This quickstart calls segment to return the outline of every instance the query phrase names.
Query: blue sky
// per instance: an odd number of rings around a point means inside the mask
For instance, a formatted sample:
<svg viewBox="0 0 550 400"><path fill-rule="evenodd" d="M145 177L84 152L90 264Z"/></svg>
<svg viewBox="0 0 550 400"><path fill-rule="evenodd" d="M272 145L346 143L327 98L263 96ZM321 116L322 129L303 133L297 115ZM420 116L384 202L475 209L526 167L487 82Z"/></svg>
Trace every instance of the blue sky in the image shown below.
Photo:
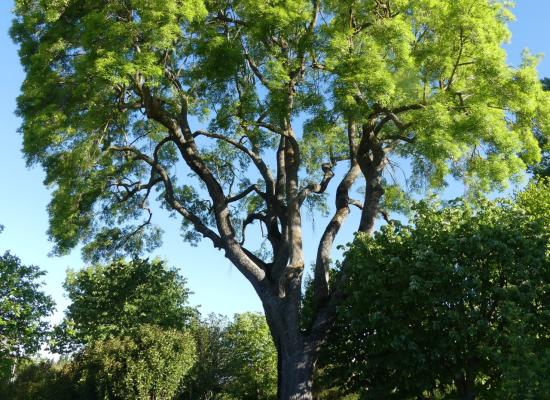
<svg viewBox="0 0 550 400"><path fill-rule="evenodd" d="M44 279L46 292L54 298L58 305L58 310L54 320L58 320L68 300L63 296L62 284L67 267L78 268L83 265L78 249L66 257L48 257L53 244L48 241L46 233L48 226L46 207L49 201L49 191L42 183L44 174L37 166L28 170L21 154L21 138L17 131L20 121L14 114L16 98L24 76L17 57L17 49L9 37L8 30L11 23L13 2L9 0L0 0L0 223L6 227L0 238L0 253L9 250L21 258L24 263L38 265L47 272ZM155 254L167 259L171 265L181 267L192 291L191 304L200 305L203 313L217 312L228 315L249 310L261 311L261 305L253 290L228 261L206 241L197 247L191 247L181 241L177 222L162 215L156 220L164 229L163 245ZM522 49L527 48L534 54L547 54L548 58L542 60L539 69L541 77L550 75L550 0L518 0L515 12L517 21L511 25L512 43L507 46L510 64L518 65ZM322 220L316 220L316 229L307 228L304 246L312 259L315 242L322 232ZM344 243L350 236L341 239Z"/></svg>

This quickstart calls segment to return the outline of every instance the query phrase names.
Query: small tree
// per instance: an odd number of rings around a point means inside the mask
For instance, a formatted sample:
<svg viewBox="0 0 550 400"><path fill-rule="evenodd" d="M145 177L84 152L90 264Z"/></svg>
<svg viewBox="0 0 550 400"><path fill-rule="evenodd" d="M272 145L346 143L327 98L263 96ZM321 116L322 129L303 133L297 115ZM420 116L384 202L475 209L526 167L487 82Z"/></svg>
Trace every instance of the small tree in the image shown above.
<svg viewBox="0 0 550 400"><path fill-rule="evenodd" d="M79 0L59 1L17 0L12 35L19 45L26 76L17 110L23 120L24 150L29 164L40 163L46 170L46 183L55 186L50 207L50 232L57 253L65 253L82 241L87 257L98 258L145 250L158 243L159 229L152 224L151 195L157 191L161 205L183 221L184 237L192 243L206 237L247 278L261 299L278 354L279 399L311 399L312 376L318 353L334 318L341 291L328 283L332 246L353 205L360 210L354 231L371 233L382 208L403 197L399 187L387 184L389 168L407 159L413 167L413 188L442 187L448 174L484 191L499 187L540 159L540 149L532 131L536 120L545 136L550 129L550 96L543 91L536 72L536 58L526 54L520 68L509 68L502 45L510 36L506 25L512 16L505 1L465 0L283 0L260 2L253 0ZM324 207L325 195L335 180L333 208L315 252L312 322L304 331L300 320L302 276L306 264L303 245L303 206ZM246 228L253 223L263 225L268 252L257 252L258 241L246 241ZM365 188L357 201L352 190L356 182Z"/></svg>
<svg viewBox="0 0 550 400"><path fill-rule="evenodd" d="M204 400L215 398L223 392L223 385L226 379L227 373L227 361L230 356L227 348L224 343L224 333L227 323L226 319L216 315L212 314L203 320L198 318L192 322L190 331L193 335L196 346L196 354L197 360L184 383L184 389L179 398L181 400Z"/></svg>
<svg viewBox="0 0 550 400"><path fill-rule="evenodd" d="M264 316L252 313L235 314L233 321L211 315L205 321L198 321L192 330L194 334L197 347L197 361L185 384L185 392L180 396L180 400L205 400L212 399L241 400L271 400L275 398L277 385L276 378L277 361L276 352Z"/></svg>
<svg viewBox="0 0 550 400"><path fill-rule="evenodd" d="M189 291L185 285L185 279L174 269L169 269L162 260L136 260L128 262L121 260L104 265L95 265L76 271L68 271L64 287L71 302L67 309L65 319L56 329L56 338L55 349L61 352L75 350L80 345L120 336L144 324L154 325L160 328L183 329L190 324L191 317L197 312L187 305Z"/></svg>
<svg viewBox="0 0 550 400"><path fill-rule="evenodd" d="M363 399L506 399L541 399L547 397L550 389L547 377L550 373L550 315L548 308L550 273L550 216L550 183L542 182L531 186L512 201L480 201L472 206L457 201L441 209L425 203L418 205L411 225L391 224L373 237L359 236L348 251L346 258L348 278L345 290L347 296L323 362L336 384L349 390L361 391Z"/></svg>
<svg viewBox="0 0 550 400"><path fill-rule="evenodd" d="M175 397L183 380L195 362L195 347L193 339L189 332L182 332L172 329L161 328L153 325L142 325L134 329L127 331L123 335L91 343L77 357L75 361L82 372L82 380L90 387L94 387L97 398L115 400L169 400Z"/></svg>
<svg viewBox="0 0 550 400"><path fill-rule="evenodd" d="M41 289L42 284L39 280L45 273L36 266L27 266L22 264L19 258L7 252L0 258L0 380L10 376L12 367L18 359L28 357L36 352L44 342L50 326L45 320L54 310L54 302L49 296L45 295Z"/></svg>
<svg viewBox="0 0 550 400"><path fill-rule="evenodd" d="M277 354L264 316L252 313L236 314L234 319L226 329L224 341L230 356L228 366L229 375L224 391L228 400L272 400L276 399L277 383Z"/></svg>

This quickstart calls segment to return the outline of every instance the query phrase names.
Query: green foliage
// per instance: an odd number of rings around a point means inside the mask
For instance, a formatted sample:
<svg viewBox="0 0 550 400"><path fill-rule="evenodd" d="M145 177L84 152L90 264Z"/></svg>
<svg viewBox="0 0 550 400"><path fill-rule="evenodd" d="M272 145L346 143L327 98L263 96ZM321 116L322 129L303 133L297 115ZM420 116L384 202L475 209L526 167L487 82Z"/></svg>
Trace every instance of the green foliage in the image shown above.
<svg viewBox="0 0 550 400"><path fill-rule="evenodd" d="M267 400L276 398L277 378L277 355L264 315L249 313L235 315L234 319L225 332L225 344L231 356L228 367L230 374L230 378L226 384L225 391L227 395L222 398L229 400Z"/></svg>
<svg viewBox="0 0 550 400"><path fill-rule="evenodd" d="M205 320L193 319L190 329L183 331L144 324L132 328L119 335L88 343L70 358L57 361L36 360L19 363L12 381L0 382L0 397L12 400L63 400L67 399L92 400L177 399L190 400L271 400L276 398L276 353L264 318L261 314L245 313L236 315L232 321L211 315Z"/></svg>
<svg viewBox="0 0 550 400"><path fill-rule="evenodd" d="M195 344L190 333L160 327L152 325L142 325L124 334L102 341L96 341L88 345L76 360L78 367L82 372L82 380L90 387L94 387L98 399L123 400L129 400L172 399L177 393L181 382L195 362Z"/></svg>
<svg viewBox="0 0 550 400"><path fill-rule="evenodd" d="M63 254L83 240L85 254L90 260L130 253L137 255L159 244L161 231L151 224L148 198L154 185L158 185L159 200L173 212L175 199L209 227L215 228L215 217L200 192L185 189L198 186L194 175L184 183L177 182L175 165L183 154L172 141L161 142L174 122L184 131L189 130L187 117L197 117L219 137L193 141L193 148L226 193L246 182L252 162L249 157L225 140L232 140L272 161L281 130L296 131L300 172L305 184L317 179L322 164L349 156L346 133L349 121L359 127L351 141L361 142L361 126L378 123L377 141L397 160L408 159L414 167L413 187L443 186L449 174L485 191L505 186L510 178L519 178L526 165L540 160L540 148L532 132L535 121L542 136L549 134L550 96L540 86L536 70L538 59L526 53L519 68L509 68L502 45L510 38L507 24L512 18L508 2L490 1L398 0L387 4L378 0L340 1L325 0L318 3L325 17L310 25L315 3L308 0L276 1L131 0L122 2L17 0L11 35L21 47L20 56L27 75L18 104L18 113L23 119L24 151L29 164L41 163L47 171L46 183L54 188L50 209L50 231L57 253ZM174 188L173 200L143 157L118 149L125 146L152 157L163 167ZM245 217L247 198L230 206L234 221ZM200 238L189 219L184 220L185 238L193 242ZM403 195L387 201L400 209ZM196 174L196 163L185 161ZM303 127L290 129L302 121ZM259 210L266 208L262 198Z"/></svg>
<svg viewBox="0 0 550 400"><path fill-rule="evenodd" d="M268 400L275 399L277 387L277 355L264 316L252 313L235 314L234 320L229 322L219 317L212 315L203 321L197 321L192 329L197 346L197 361L185 382L185 388L179 399L184 400L192 399L199 400L209 399L228 400Z"/></svg>
<svg viewBox="0 0 550 400"><path fill-rule="evenodd" d="M301 260L301 215L294 205L324 209L324 186L310 183L329 176L334 165L345 160L359 164L367 187L384 181L385 166L406 160L412 165L412 189L441 188L450 176L463 180L473 191L499 189L521 176L527 165L537 164L541 156L540 144L550 131L550 93L543 90L536 71L538 59L525 52L521 66L508 67L503 45L509 38L507 24L512 18L508 2L485 0L376 0L338 1L282 0L263 2L248 0L138 0L116 1L74 0L17 0L11 35L18 44L26 75L18 105L27 163L42 165L46 171L45 183L52 187L49 234L59 255L84 242L84 256L94 260L144 252L159 244L161 230L151 224L151 194L156 193L161 206L182 218L183 238L194 243L204 235L224 251L266 299L283 286L299 291L301 275L283 269ZM267 225L270 249L259 256L239 243L250 220ZM125 315L125 306L117 306L116 320L102 319L102 304L98 329L72 318L82 341L96 334L103 338ZM401 211L408 210L409 188L391 187L386 191L384 206ZM379 209L378 199L371 199L377 204L364 204L362 216L375 218ZM290 305L292 293L274 300ZM143 312L141 307L128 310L130 317ZM205 130L191 130L197 118ZM443 263L450 278L453 269ZM248 388L237 396L251 395ZM288 329L298 333L298 325Z"/></svg>
<svg viewBox="0 0 550 400"><path fill-rule="evenodd" d="M93 398L78 396L77 384L72 366L69 362L63 360L56 363L45 360L37 360L20 363L15 371L15 375L12 380L0 389L0 397L11 400L71 400L75 399L84 400L93 400Z"/></svg>
<svg viewBox="0 0 550 400"><path fill-rule="evenodd" d="M41 288L42 284L39 280L45 273L36 266L27 266L22 264L19 258L7 252L0 259L0 380L11 374L11 366L17 359L30 356L39 350L48 333L49 325L44 319L54 311L54 301L42 292Z"/></svg>
<svg viewBox="0 0 550 400"><path fill-rule="evenodd" d="M329 379L319 383L326 388L333 386L362 392L361 398L369 399L466 398L473 394L480 399L548 399L550 320L548 307L550 275L550 182L542 181L537 184L532 184L512 201L494 201L480 200L472 206L458 200L444 207L426 203L417 204L411 225L391 224L372 237L359 236L347 252L344 268L350 279L345 287L346 299L340 310L338 325L330 341L323 362L323 376Z"/></svg>
<svg viewBox="0 0 550 400"><path fill-rule="evenodd" d="M223 318L213 315L209 315L207 319L203 320L198 319L194 320L190 330L194 338L196 345L196 354L197 360L184 383L184 390L178 399L185 400L191 399L196 400L201 400L211 398L218 398L224 391L224 383L228 374L227 367L228 361L232 355L225 344L224 337L225 331L227 327L227 321Z"/></svg>
<svg viewBox="0 0 550 400"><path fill-rule="evenodd" d="M121 260L105 265L94 265L78 271L68 271L64 287L71 302L66 312L66 318L56 329L57 342L54 347L59 351L72 351L76 346L120 336L144 324L154 325L160 328L182 329L186 327L195 312L186 305L189 293L185 280L175 269L168 268L162 260L135 260L128 262Z"/></svg>

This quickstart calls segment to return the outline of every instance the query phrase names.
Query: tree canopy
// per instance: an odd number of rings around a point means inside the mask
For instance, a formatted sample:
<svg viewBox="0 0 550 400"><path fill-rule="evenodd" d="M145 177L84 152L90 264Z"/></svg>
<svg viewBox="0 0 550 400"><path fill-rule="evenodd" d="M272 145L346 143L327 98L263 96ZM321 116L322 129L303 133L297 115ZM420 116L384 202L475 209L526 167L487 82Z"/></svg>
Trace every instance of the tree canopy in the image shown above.
<svg viewBox="0 0 550 400"><path fill-rule="evenodd" d="M359 125L362 130L352 132L352 150L359 150L357 161L378 150L411 160L419 178L439 187L450 172L484 188L504 183L541 155L530 129L535 116L547 134L549 101L537 80L536 58L526 53L520 68L509 68L501 44L510 38L506 23L512 17L505 3L425 0L338 2L283 1L259 6L256 2L192 1L114 2L78 1L58 2L17 1L12 36L21 46L21 58L27 75L19 101L19 114L23 117L24 149L29 164L40 162L47 170L46 183L57 186L50 207L51 235L62 254L81 240L98 239L104 247L117 244L127 249L136 242L116 240L136 231L130 227L118 228L143 212L148 216L147 197L156 186L166 207L183 217L184 225L192 228L187 238L197 240L197 232L219 244L218 226L222 212L231 216L230 225L236 224L242 209L262 213L265 208L289 208L292 197L302 198L321 190L310 184L316 173L349 156L346 127ZM286 195L261 155L278 149L282 140L295 153L296 187L281 204L271 198ZM176 181L175 166L182 158L219 208L216 212L191 183ZM189 118L201 118L210 129L191 131ZM244 172L257 167L253 183ZM281 164L275 171L286 177ZM231 204L238 201L247 203L245 207ZM331 18L317 19L319 12ZM303 129L292 129L302 121Z"/></svg>
<svg viewBox="0 0 550 400"><path fill-rule="evenodd" d="M169 268L163 260L141 260L137 259L128 262L121 260L102 265L93 265L77 271L68 271L64 287L71 302L66 311L65 319L56 329L57 336L54 348L60 351L70 351L81 345L126 334L142 325L154 325L158 327L182 330L189 325L195 312L187 303L189 293L185 280L177 270Z"/></svg>
<svg viewBox="0 0 550 400"><path fill-rule="evenodd" d="M36 266L32 265L23 265L18 257L6 252L0 259L0 380L11 375L10 368L16 360L31 356L40 349L46 338L49 331L49 325L46 319L54 310L54 301L43 292L41 287L43 284L40 280L45 273Z"/></svg>
<svg viewBox="0 0 550 400"><path fill-rule="evenodd" d="M335 330L328 344L327 357L323 359L326 380L320 384L330 387L331 383L347 390L360 392L363 399L463 399L546 398L550 389L546 378L550 372L550 315L548 310L550 266L549 252L550 244L550 182L546 181L529 187L514 200L480 201L472 206L457 200L441 208L426 203L417 205L411 225L392 223L372 237L359 236L348 251L346 259L350 276L345 289L347 295Z"/></svg>

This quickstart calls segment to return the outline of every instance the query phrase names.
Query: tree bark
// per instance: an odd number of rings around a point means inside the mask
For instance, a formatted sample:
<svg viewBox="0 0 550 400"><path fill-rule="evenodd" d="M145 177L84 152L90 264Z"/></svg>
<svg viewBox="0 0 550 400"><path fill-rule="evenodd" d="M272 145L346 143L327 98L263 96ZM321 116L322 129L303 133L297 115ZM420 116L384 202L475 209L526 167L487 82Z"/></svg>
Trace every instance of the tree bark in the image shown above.
<svg viewBox="0 0 550 400"><path fill-rule="evenodd" d="M312 400L312 391L314 367L316 359L316 355L304 340L304 338L298 337L291 340L283 341L278 348L278 373L279 375L277 400Z"/></svg>
<svg viewBox="0 0 550 400"><path fill-rule="evenodd" d="M375 171L368 171L369 175L365 191L365 195L363 209L360 222L359 231L371 234L373 233L377 215L381 198L383 197L384 191L381 181L381 172Z"/></svg>
<svg viewBox="0 0 550 400"><path fill-rule="evenodd" d="M301 330L299 319L299 304L300 294L296 287L295 290L287 290L285 298L264 298L264 309L266 317L277 351L278 363L277 367L278 377L277 400L312 400L313 373L318 356L319 347L327 332L323 329L312 329L316 333L306 333Z"/></svg>

